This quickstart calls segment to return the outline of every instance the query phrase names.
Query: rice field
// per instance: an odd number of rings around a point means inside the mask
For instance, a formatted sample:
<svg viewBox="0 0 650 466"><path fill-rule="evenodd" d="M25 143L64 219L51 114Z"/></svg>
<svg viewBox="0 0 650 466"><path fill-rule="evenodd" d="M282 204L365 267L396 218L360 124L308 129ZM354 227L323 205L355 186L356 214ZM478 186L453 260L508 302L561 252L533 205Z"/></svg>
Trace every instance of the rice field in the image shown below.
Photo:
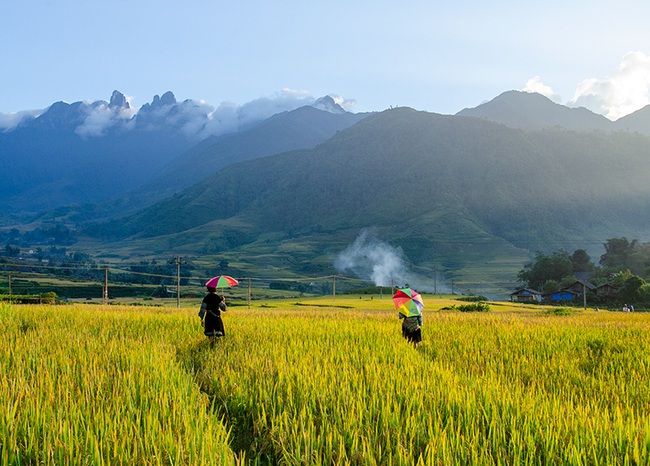
<svg viewBox="0 0 650 466"><path fill-rule="evenodd" d="M183 309L85 305L52 306L0 304L0 372L0 464L179 465L287 464L292 465L406 465L492 464L650 465L650 314L584 311L560 316L541 309L494 304L490 313L463 313L447 309L452 301L425 297L423 343L415 349L402 339L398 321L389 299L338 299L262 305L249 309L232 308L224 317L227 335L212 348L202 335L195 307Z"/></svg>

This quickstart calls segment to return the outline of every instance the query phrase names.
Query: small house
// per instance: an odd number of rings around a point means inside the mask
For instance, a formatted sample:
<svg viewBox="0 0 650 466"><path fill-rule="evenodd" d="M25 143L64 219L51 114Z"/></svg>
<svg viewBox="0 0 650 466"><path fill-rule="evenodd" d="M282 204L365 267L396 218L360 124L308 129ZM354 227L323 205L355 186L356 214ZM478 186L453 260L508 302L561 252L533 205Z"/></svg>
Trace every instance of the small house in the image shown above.
<svg viewBox="0 0 650 466"><path fill-rule="evenodd" d="M582 280L578 279L570 285L562 289L565 290L575 292L578 296L582 296L585 291L590 291L595 292L596 286L586 280Z"/></svg>
<svg viewBox="0 0 650 466"><path fill-rule="evenodd" d="M551 301L555 302L560 301L573 301L582 294L571 290L565 289L550 293L544 295L544 301Z"/></svg>
<svg viewBox="0 0 650 466"><path fill-rule="evenodd" d="M530 303L536 303L541 302L542 298L542 294L538 291L529 288L525 288L516 291L510 295L511 302Z"/></svg>
<svg viewBox="0 0 650 466"><path fill-rule="evenodd" d="M604 283L596 288L595 293L598 297L607 297L616 295L618 293L618 289L608 283Z"/></svg>

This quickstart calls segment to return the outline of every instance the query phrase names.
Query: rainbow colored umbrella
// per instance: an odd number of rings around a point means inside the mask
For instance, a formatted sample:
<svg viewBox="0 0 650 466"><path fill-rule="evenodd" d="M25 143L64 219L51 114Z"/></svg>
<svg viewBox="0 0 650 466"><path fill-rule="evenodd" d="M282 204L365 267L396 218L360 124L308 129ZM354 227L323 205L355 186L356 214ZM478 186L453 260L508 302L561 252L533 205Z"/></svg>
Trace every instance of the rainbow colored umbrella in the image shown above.
<svg viewBox="0 0 650 466"><path fill-rule="evenodd" d="M220 288L231 287L238 285L240 283L232 277L224 275L220 275L215 277L214 277L207 281L205 286L208 287Z"/></svg>
<svg viewBox="0 0 650 466"><path fill-rule="evenodd" d="M424 307L423 301L421 295L414 290L407 288L398 289L392 298L396 309L406 317L422 315L422 310Z"/></svg>

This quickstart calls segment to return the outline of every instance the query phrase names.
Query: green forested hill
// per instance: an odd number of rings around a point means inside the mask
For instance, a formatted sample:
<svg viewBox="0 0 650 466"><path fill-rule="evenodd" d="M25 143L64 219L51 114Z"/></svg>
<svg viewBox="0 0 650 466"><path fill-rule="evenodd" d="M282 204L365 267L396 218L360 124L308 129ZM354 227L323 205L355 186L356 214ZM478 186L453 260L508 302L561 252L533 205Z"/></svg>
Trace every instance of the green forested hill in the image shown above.
<svg viewBox="0 0 650 466"><path fill-rule="evenodd" d="M119 223L93 228L93 235L154 243L183 247L200 254L242 251L265 244L275 254L288 244L305 246L288 266L300 269L300 261L320 262L326 270L328 259L349 244L363 228L374 228L381 240L402 248L407 262L427 275L435 268L463 275L478 267L494 271L492 265L508 259L512 268L520 267L528 252L572 247L595 248L610 236L628 236L642 239L645 232L650 231L650 188L647 181L650 170L650 139L637 134L571 131L559 128L530 132L473 117L445 116L400 108L370 116L311 150L289 152L230 166L204 181Z"/></svg>

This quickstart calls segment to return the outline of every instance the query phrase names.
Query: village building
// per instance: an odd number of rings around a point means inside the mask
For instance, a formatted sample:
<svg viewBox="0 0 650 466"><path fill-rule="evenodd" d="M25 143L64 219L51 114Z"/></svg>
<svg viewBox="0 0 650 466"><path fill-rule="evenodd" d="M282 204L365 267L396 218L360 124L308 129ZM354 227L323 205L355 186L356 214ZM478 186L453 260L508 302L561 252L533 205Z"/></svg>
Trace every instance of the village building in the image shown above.
<svg viewBox="0 0 650 466"><path fill-rule="evenodd" d="M606 283L601 285L596 288L595 293L598 297L607 297L614 296L618 293L618 289L610 284L611 283Z"/></svg>
<svg viewBox="0 0 650 466"><path fill-rule="evenodd" d="M530 303L536 303L541 302L542 298L542 293L533 289L525 288L516 291L510 295L511 302Z"/></svg>

